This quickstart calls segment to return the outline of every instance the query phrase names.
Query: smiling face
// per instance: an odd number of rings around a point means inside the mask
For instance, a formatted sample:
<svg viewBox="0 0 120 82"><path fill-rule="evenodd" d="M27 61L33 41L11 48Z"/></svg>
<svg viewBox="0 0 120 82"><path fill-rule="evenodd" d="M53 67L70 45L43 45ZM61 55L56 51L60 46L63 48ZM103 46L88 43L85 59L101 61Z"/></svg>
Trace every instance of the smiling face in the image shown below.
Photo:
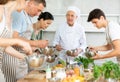
<svg viewBox="0 0 120 82"><path fill-rule="evenodd" d="M68 11L66 15L67 22L69 26L73 26L73 25L75 22L77 17L75 13L76 12L70 11Z"/></svg>
<svg viewBox="0 0 120 82"><path fill-rule="evenodd" d="M39 4L33 1L29 1L31 2L28 2L28 8L27 6L28 10L28 14L32 17L37 16L40 14L41 14L42 10L43 12L44 6L42 3L39 3Z"/></svg>
<svg viewBox="0 0 120 82"><path fill-rule="evenodd" d="M47 29L47 27L54 21L49 19L47 20L40 19L40 29L44 29L43 30Z"/></svg>
<svg viewBox="0 0 120 82"><path fill-rule="evenodd" d="M42 29L47 29L47 27L51 24L53 20L42 20L41 23L42 21L42 26L41 24Z"/></svg>

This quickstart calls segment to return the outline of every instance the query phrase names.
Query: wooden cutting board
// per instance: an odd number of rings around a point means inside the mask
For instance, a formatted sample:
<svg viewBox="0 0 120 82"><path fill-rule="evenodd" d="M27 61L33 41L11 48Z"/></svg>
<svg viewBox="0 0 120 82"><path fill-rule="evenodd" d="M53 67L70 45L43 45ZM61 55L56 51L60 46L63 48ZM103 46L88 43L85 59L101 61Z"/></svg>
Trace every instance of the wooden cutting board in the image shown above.
<svg viewBox="0 0 120 82"><path fill-rule="evenodd" d="M46 79L40 80L34 80L36 79L32 80L34 79L29 80L21 79L16 82L47 82Z"/></svg>
<svg viewBox="0 0 120 82"><path fill-rule="evenodd" d="M16 82L47 82L47 80L45 78L45 73L39 73L38 71L34 71L32 72L27 75L22 79L21 79Z"/></svg>

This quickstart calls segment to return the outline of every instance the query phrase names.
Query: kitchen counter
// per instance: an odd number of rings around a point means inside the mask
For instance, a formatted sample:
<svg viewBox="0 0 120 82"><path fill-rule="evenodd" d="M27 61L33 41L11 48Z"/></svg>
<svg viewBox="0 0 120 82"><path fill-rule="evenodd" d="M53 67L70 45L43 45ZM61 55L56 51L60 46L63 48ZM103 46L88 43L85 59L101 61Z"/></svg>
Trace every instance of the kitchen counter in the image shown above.
<svg viewBox="0 0 120 82"><path fill-rule="evenodd" d="M18 80L17 82L48 82L45 78L45 73L41 73L38 71L33 71L31 72L23 78ZM87 82L86 80L85 82Z"/></svg>
<svg viewBox="0 0 120 82"><path fill-rule="evenodd" d="M23 78L18 80L17 82L47 82L47 80L45 78L45 73L41 73L38 71L33 71L31 72Z"/></svg>
<svg viewBox="0 0 120 82"><path fill-rule="evenodd" d="M33 71L31 72L23 78L18 80L17 82L48 82L45 78L45 73L41 73L38 71ZM94 82L106 82L108 81L103 80L103 78L101 78L97 81ZM94 81L84 81L87 82L92 82ZM118 82L120 82L119 80Z"/></svg>

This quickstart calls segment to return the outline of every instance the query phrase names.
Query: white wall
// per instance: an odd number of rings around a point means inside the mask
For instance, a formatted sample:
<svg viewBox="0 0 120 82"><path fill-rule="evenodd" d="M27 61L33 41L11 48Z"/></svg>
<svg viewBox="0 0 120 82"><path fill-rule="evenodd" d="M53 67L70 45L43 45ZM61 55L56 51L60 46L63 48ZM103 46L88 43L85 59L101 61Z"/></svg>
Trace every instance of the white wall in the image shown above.
<svg viewBox="0 0 120 82"><path fill-rule="evenodd" d="M56 29L58 28L59 24L65 21L65 15L67 7L73 5L77 6L80 10L81 12L81 16L80 14L81 18L79 20L82 26L84 26L86 32L87 44L90 45L94 46L101 45L105 44L105 39L104 30L99 30L94 27L93 26L92 24L87 22L88 13L93 9L95 8L99 8L103 10L105 13L107 17L107 19L115 21L119 23L120 25L120 0L46 0L47 4L47 6L45 10L46 11L47 11L51 12L54 16L55 19L51 26L45 31L44 30L44 34L43 39L45 39L49 40L50 45L52 45L52 43ZM96 63L101 63L104 61L99 61ZM37 18L36 16L33 20L34 21L36 21L36 17ZM113 61L115 61L115 58L112 58Z"/></svg>
<svg viewBox="0 0 120 82"><path fill-rule="evenodd" d="M96 28L94 28L92 24L87 22L88 13L93 9L95 8L99 8L103 10L105 13L108 19L111 20L118 21L116 22L120 23L120 0L46 0L47 4L47 6L45 10L46 11L47 11L51 12L54 16L55 19L53 23L47 30L48 31L55 31L60 23L65 22L63 21L67 21L65 19L65 15L67 7L72 5L76 6L80 9L81 13L81 17L80 21L82 22L80 22L82 26L84 26L86 31L98 31ZM100 31L102 30L99 30L99 32Z"/></svg>
<svg viewBox="0 0 120 82"><path fill-rule="evenodd" d="M93 26L92 24L87 22L88 13L93 9L95 8L99 8L103 10L107 16L108 19L111 20L115 21L119 23L120 23L120 0L46 0L47 2L47 6L45 10L50 12L54 15L55 19L51 26L46 30L44 38L50 38L49 36L53 37L54 35L54 30L55 32L60 23L64 22L65 20L65 13L68 6L73 5L77 6L81 11L81 20L80 18L81 22L80 23L85 27L87 40L88 45L93 44L95 42L94 46L95 45L99 45L104 43L102 42L106 42L102 39L104 39L104 35L103 35L104 30L99 30L94 27ZM53 40L50 40L50 44L51 42ZM98 38L98 36L100 36L99 37L101 38ZM98 40L99 40L99 42L97 41ZM48 34L50 35L47 35Z"/></svg>
<svg viewBox="0 0 120 82"><path fill-rule="evenodd" d="M105 12L105 13L118 14L120 13L119 10L120 12L120 5L119 7L120 1L120 0L46 0L47 2L47 6L46 10L48 10L52 12L54 14L61 14L59 13L64 14L65 12L65 10L68 6L73 5L74 5L80 8L82 14L88 14L89 11L95 8L100 8L106 11Z"/></svg>
<svg viewBox="0 0 120 82"><path fill-rule="evenodd" d="M88 14L91 10L95 8L99 8L103 10L107 16L108 19L116 21L120 23L120 0L45 0L47 1L47 5L46 10L51 12L54 15L55 19L54 23L52 24L50 28L46 29L49 31L55 31L58 25L59 23L60 25L60 23L65 21L65 15L67 7L73 5L78 7L81 11L81 23L85 28L86 31L94 31L94 30L96 31L95 27L94 29L91 23L87 23L86 21L87 21Z"/></svg>
<svg viewBox="0 0 120 82"><path fill-rule="evenodd" d="M47 6L45 10L48 11L49 11L54 15L55 19L53 23L44 33L44 39L48 39L50 41L50 45L51 45L53 40L55 31L59 25L60 23L65 21L65 16L66 8L69 6L74 5L78 7L81 11L81 20L80 18L82 26L84 26L86 31L87 44L90 45L100 45L105 44L105 40L104 31L102 30L98 30L94 27L93 26L91 23L86 22L87 20L88 14L91 10L95 8L99 8L103 10L105 13L107 17L107 19L115 21L119 23L120 23L120 0L46 0L47 2Z"/></svg>

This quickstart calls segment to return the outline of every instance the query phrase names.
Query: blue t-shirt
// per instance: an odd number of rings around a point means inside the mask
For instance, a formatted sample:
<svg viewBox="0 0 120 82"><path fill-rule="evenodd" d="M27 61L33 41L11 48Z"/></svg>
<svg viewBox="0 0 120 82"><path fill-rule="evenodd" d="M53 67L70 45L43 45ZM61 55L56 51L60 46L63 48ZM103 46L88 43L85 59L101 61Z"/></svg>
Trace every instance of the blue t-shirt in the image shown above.
<svg viewBox="0 0 120 82"><path fill-rule="evenodd" d="M30 24L32 24L30 17L30 16L27 15L25 11L18 12L16 11L12 13L12 25L13 31L17 31L18 32L20 36L24 36L22 35L25 31L26 32L27 29Z"/></svg>

